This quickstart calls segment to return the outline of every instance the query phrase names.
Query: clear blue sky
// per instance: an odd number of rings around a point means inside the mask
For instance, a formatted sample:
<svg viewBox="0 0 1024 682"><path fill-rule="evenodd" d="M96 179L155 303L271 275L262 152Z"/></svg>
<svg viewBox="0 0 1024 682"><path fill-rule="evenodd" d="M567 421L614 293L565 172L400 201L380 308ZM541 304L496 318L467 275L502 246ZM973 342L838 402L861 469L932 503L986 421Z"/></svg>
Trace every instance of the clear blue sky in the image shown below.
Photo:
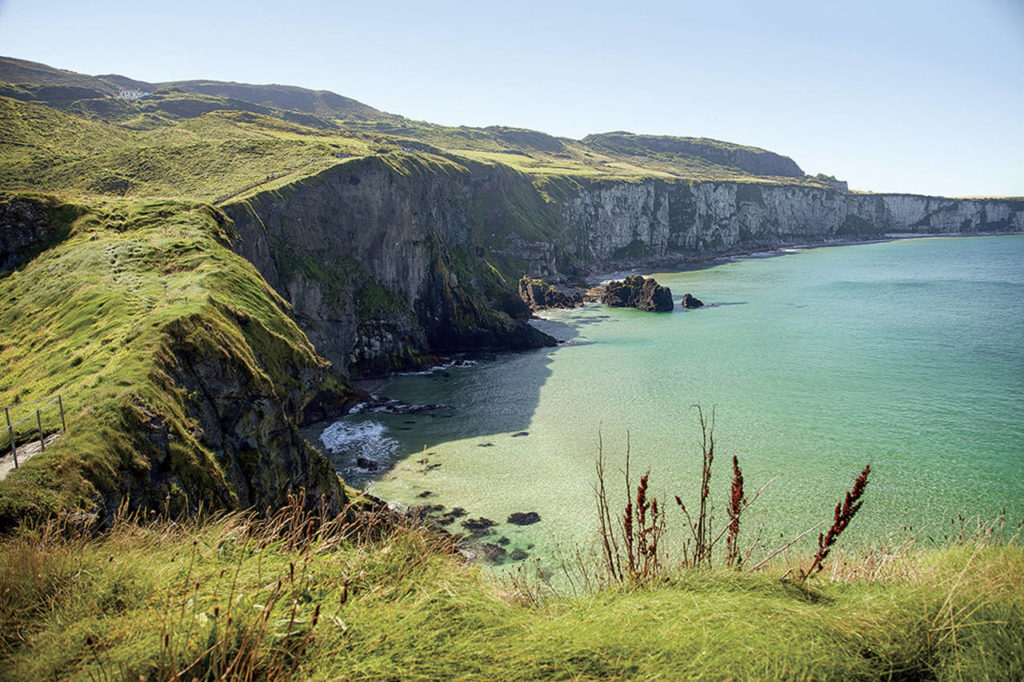
<svg viewBox="0 0 1024 682"><path fill-rule="evenodd" d="M443 124L482 126L501 123L574 138L609 130L710 137L767 148L793 157L806 172L835 174L857 189L951 195L1024 195L1024 0L832 1L717 0L713 2L504 1L392 0L387 2L294 0L288 1L0 0L0 53L89 74L116 73L148 81L203 78L258 83L281 83L335 91L386 111Z"/></svg>

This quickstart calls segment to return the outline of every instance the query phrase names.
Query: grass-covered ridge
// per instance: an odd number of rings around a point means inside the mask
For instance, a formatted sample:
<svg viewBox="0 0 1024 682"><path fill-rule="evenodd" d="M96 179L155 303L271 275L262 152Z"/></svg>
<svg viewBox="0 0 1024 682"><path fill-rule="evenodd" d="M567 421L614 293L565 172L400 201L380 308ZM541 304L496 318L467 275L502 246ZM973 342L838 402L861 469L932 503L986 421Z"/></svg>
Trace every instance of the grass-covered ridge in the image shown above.
<svg viewBox="0 0 1024 682"><path fill-rule="evenodd" d="M16 59L0 58L0 145L0 188L140 196L166 196L220 202L258 187L263 188L316 173L345 158L403 151L449 156L456 163L473 162L507 167L529 175L541 190L600 180L637 182L653 178L674 181L721 180L825 186L819 179L804 176L791 160L763 150L710 140L658 138L612 133L573 140L533 131L497 126L485 128L446 127L387 114L333 93L275 85L262 86L204 81L147 84L118 76L90 77ZM780 174L772 164L747 164L742 159L773 159L786 168ZM119 91L149 92L140 99L121 99Z"/></svg>
<svg viewBox="0 0 1024 682"><path fill-rule="evenodd" d="M0 483L0 519L6 527L22 516L46 514L76 506L107 513L127 496L129 504L193 512L200 503L223 508L268 501L266 495L282 499L288 484L278 473L262 471L271 455L302 460L299 468L336 497L339 489L328 464L301 442L293 443L287 433L271 434L266 430L286 426L326 378L324 362L285 311L287 304L264 282L252 265L226 248L232 227L222 214L208 206L178 201L132 201L111 199L86 203L29 195L0 198L6 211L19 210L50 226L63 240L0 279L0 294L8 302L0 311L0 405L19 404L61 394L67 414L68 433ZM52 410L45 415L44 431L56 432L60 418ZM235 423L248 412L267 421L254 426ZM230 384L219 397L213 389L226 380ZM232 404L230 394L245 389Z"/></svg>
<svg viewBox="0 0 1024 682"><path fill-rule="evenodd" d="M186 679L682 679L1016 679L1024 675L1024 553L1019 546L992 545L978 538L932 551L907 550L888 557L883 571L863 560L849 562L835 582L825 574L802 585L781 580L783 563L755 575L722 569L667 573L655 581L625 585L584 596L543 596L518 584L496 584L420 528L350 526L304 515L291 506L265 522L233 514L213 521L171 525L164 521L119 523L102 538L89 539L59 525L25 531L0 543L0 676L4 679L169 679L181 674Z"/></svg>

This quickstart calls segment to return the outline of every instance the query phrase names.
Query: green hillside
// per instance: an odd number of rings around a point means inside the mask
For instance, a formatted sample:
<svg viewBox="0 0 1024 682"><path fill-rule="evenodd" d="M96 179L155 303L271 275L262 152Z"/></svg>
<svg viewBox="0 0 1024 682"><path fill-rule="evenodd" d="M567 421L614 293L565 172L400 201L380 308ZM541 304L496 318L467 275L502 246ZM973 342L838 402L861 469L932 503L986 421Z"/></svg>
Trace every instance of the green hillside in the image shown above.
<svg viewBox="0 0 1024 682"><path fill-rule="evenodd" d="M791 161L763 150L715 141L608 134L591 136L581 141L557 138L539 132L503 127L475 128L439 126L387 114L333 93L274 85L262 86L201 81L150 84L114 76L89 77L5 57L0 62L0 129L6 133L0 143L0 187L9 189L153 197L170 196L209 201L222 200L276 179L314 174L343 158L386 153L397 150L428 151L462 160L505 165L531 175L541 188L563 181L664 179L679 181L727 180L823 186L818 179L805 177ZM783 174L752 172L750 165L736 160L737 150L753 158L785 159ZM135 101L117 98L120 87L151 93ZM675 141L675 148L665 152L666 142Z"/></svg>

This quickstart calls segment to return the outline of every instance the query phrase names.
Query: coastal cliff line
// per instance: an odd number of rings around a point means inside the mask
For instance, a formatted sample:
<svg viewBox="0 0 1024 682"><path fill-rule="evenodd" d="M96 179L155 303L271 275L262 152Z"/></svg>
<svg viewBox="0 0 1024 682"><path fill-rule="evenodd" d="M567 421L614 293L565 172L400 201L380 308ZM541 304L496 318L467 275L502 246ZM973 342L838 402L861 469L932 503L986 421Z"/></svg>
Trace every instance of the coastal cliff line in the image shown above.
<svg viewBox="0 0 1024 682"><path fill-rule="evenodd" d="M405 369L431 353L488 348L526 348L547 342L517 321L529 316L514 292L523 273L561 282L621 268L679 265L708 260L727 254L808 244L879 239L893 234L956 235L1024 232L1024 199L953 199L912 195L854 193L840 189L771 183L690 182L649 179L641 182L579 181L542 192L532 177L506 169L416 154L398 154L386 159L373 157L346 162L273 192L261 193L223 207L237 227L239 237L233 244L292 305L295 319L342 376Z"/></svg>

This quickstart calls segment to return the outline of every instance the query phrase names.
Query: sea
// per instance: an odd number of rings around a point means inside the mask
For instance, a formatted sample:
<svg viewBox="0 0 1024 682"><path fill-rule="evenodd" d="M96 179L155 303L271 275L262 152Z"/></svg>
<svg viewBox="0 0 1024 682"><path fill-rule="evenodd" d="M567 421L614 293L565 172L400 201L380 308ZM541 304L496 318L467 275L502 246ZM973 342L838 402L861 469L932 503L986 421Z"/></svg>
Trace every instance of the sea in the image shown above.
<svg viewBox="0 0 1024 682"><path fill-rule="evenodd" d="M742 471L747 499L762 491L743 515L741 545L761 557L818 524L831 522L835 506L868 463L871 471L862 508L842 538L851 549L890 546L906 540L940 543L964 529L999 520L1012 529L1024 519L1024 236L920 238L759 254L686 271L649 273L672 290L677 308L667 314L589 304L579 309L546 311L533 323L562 341L558 347L503 354L387 379L369 386L382 399L313 433L346 480L395 505L466 511L445 527L457 533L466 519L488 518L496 523L483 539L545 566L596 547L598 520L595 492L598 456L605 460L605 482L614 515L624 504L626 455L634 487L644 472L673 532L663 542L684 542L686 519L675 498L692 510L697 507L701 469L701 412L712 425L715 445L710 498L716 531L724 524L734 455ZM540 520L527 526L507 522L515 512L536 512ZM685 292L704 301L703 309L683 310L677 305ZM817 531L789 551L813 553Z"/></svg>

